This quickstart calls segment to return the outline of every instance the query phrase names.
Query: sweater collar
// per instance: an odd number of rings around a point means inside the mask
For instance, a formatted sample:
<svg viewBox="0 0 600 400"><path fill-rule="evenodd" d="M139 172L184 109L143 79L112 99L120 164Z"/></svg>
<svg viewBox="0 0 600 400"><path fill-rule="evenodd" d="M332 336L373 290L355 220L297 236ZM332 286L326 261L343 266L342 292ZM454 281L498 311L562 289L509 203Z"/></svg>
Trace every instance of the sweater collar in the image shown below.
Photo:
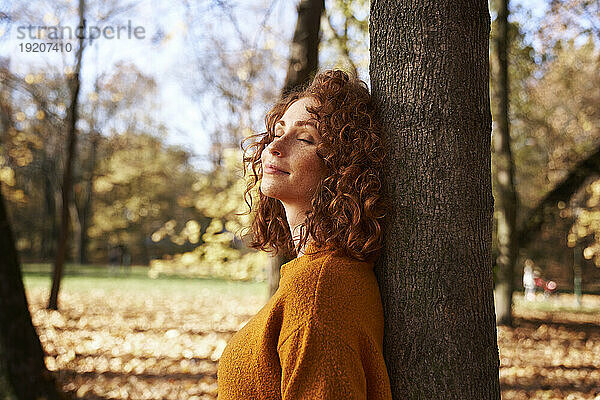
<svg viewBox="0 0 600 400"><path fill-rule="evenodd" d="M307 244L305 248L304 254L300 256L295 258L281 266L281 275L284 276L284 270L291 268L293 269L292 265L300 263L308 262L328 254L330 253L324 245L320 246L313 241Z"/></svg>

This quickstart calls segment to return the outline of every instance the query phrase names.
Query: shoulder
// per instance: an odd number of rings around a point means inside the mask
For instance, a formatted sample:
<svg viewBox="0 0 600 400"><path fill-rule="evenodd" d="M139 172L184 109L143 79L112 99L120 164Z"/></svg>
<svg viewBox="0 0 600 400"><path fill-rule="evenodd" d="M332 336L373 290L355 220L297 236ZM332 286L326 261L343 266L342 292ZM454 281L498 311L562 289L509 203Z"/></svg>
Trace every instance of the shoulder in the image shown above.
<svg viewBox="0 0 600 400"><path fill-rule="evenodd" d="M357 336L361 333L376 337L383 336L383 312L378 284L373 271L373 264L348 257L334 251L307 259L299 265L293 265L286 273L295 272L287 275L282 283L285 299L285 310L284 325L293 330L310 321L316 322L321 326L329 327L343 336Z"/></svg>
<svg viewBox="0 0 600 400"><path fill-rule="evenodd" d="M359 286L367 286L376 282L373 270L373 263L359 260L343 255L337 251L331 253L329 257L323 259L319 278L322 284L328 284L321 289L335 288L330 285L345 285L352 282Z"/></svg>
<svg viewBox="0 0 600 400"><path fill-rule="evenodd" d="M328 281L333 280L338 282L343 279L354 280L361 282L366 280L373 284L371 278L374 278L373 269L373 263L359 260L343 255L341 251L324 251L316 254L295 259L287 263L282 266L282 280L289 278L295 282L304 281Z"/></svg>
<svg viewBox="0 0 600 400"><path fill-rule="evenodd" d="M373 270L373 263L365 262L335 253L324 261L321 267L316 287L315 300L315 313L322 318L322 323L326 323L330 320L336 324L341 316L349 323L353 322L357 325L362 325L365 321L369 320L368 315L380 312L381 300L378 283Z"/></svg>
<svg viewBox="0 0 600 400"><path fill-rule="evenodd" d="M282 268L282 276L280 285L288 298L299 302L308 301L315 307L318 303L327 299L340 297L356 301L365 296L371 296L375 294L379 294L377 282L373 270L373 263L359 260L343 255L337 251L330 251L302 259L298 259L286 264Z"/></svg>

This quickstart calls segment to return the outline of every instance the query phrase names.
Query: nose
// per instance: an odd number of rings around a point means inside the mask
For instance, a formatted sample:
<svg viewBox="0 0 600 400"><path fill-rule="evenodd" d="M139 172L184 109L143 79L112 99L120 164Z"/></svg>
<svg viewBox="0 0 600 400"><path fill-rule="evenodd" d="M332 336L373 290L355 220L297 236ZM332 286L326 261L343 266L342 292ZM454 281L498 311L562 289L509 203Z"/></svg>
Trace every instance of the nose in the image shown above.
<svg viewBox="0 0 600 400"><path fill-rule="evenodd" d="M279 149L275 148L272 146L269 147L269 152L271 155L280 156L281 156L281 151L280 153Z"/></svg>
<svg viewBox="0 0 600 400"><path fill-rule="evenodd" d="M282 154L285 143L285 138L281 137L283 138L275 139L266 147L271 155L274 155L281 156Z"/></svg>

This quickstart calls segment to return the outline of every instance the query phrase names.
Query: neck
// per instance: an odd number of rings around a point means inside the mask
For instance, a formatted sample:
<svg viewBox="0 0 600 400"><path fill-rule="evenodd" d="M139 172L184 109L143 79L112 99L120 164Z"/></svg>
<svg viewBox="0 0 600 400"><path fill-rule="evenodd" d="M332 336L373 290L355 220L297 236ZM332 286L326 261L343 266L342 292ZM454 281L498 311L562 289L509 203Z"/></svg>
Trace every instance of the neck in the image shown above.
<svg viewBox="0 0 600 400"><path fill-rule="evenodd" d="M288 224L291 230L291 234L295 248L297 246L300 240L300 228L302 223L305 222L306 217L306 213L310 208L306 206L300 206L293 204L284 204ZM313 242L309 236L306 243L299 251L297 256L299 257L303 255L305 250L308 243Z"/></svg>

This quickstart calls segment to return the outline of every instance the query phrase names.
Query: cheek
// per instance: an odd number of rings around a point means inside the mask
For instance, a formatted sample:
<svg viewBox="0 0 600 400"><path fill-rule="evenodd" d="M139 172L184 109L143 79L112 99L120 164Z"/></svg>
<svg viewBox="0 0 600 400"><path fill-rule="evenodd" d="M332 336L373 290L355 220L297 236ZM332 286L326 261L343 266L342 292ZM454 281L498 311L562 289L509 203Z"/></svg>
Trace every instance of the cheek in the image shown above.
<svg viewBox="0 0 600 400"><path fill-rule="evenodd" d="M303 171L305 171L302 175L305 184L313 188L322 180L327 176L326 169L323 161L317 156L313 155L303 163L304 165Z"/></svg>
<svg viewBox="0 0 600 400"><path fill-rule="evenodd" d="M327 168L323 159L317 155L316 154L314 159L315 171L315 175L319 176L321 178L327 175Z"/></svg>
<svg viewBox="0 0 600 400"><path fill-rule="evenodd" d="M300 163L302 171L306 171L305 174L309 174L313 176L320 176L323 168L324 167L323 162L316 154L310 153L300 158L298 165Z"/></svg>

